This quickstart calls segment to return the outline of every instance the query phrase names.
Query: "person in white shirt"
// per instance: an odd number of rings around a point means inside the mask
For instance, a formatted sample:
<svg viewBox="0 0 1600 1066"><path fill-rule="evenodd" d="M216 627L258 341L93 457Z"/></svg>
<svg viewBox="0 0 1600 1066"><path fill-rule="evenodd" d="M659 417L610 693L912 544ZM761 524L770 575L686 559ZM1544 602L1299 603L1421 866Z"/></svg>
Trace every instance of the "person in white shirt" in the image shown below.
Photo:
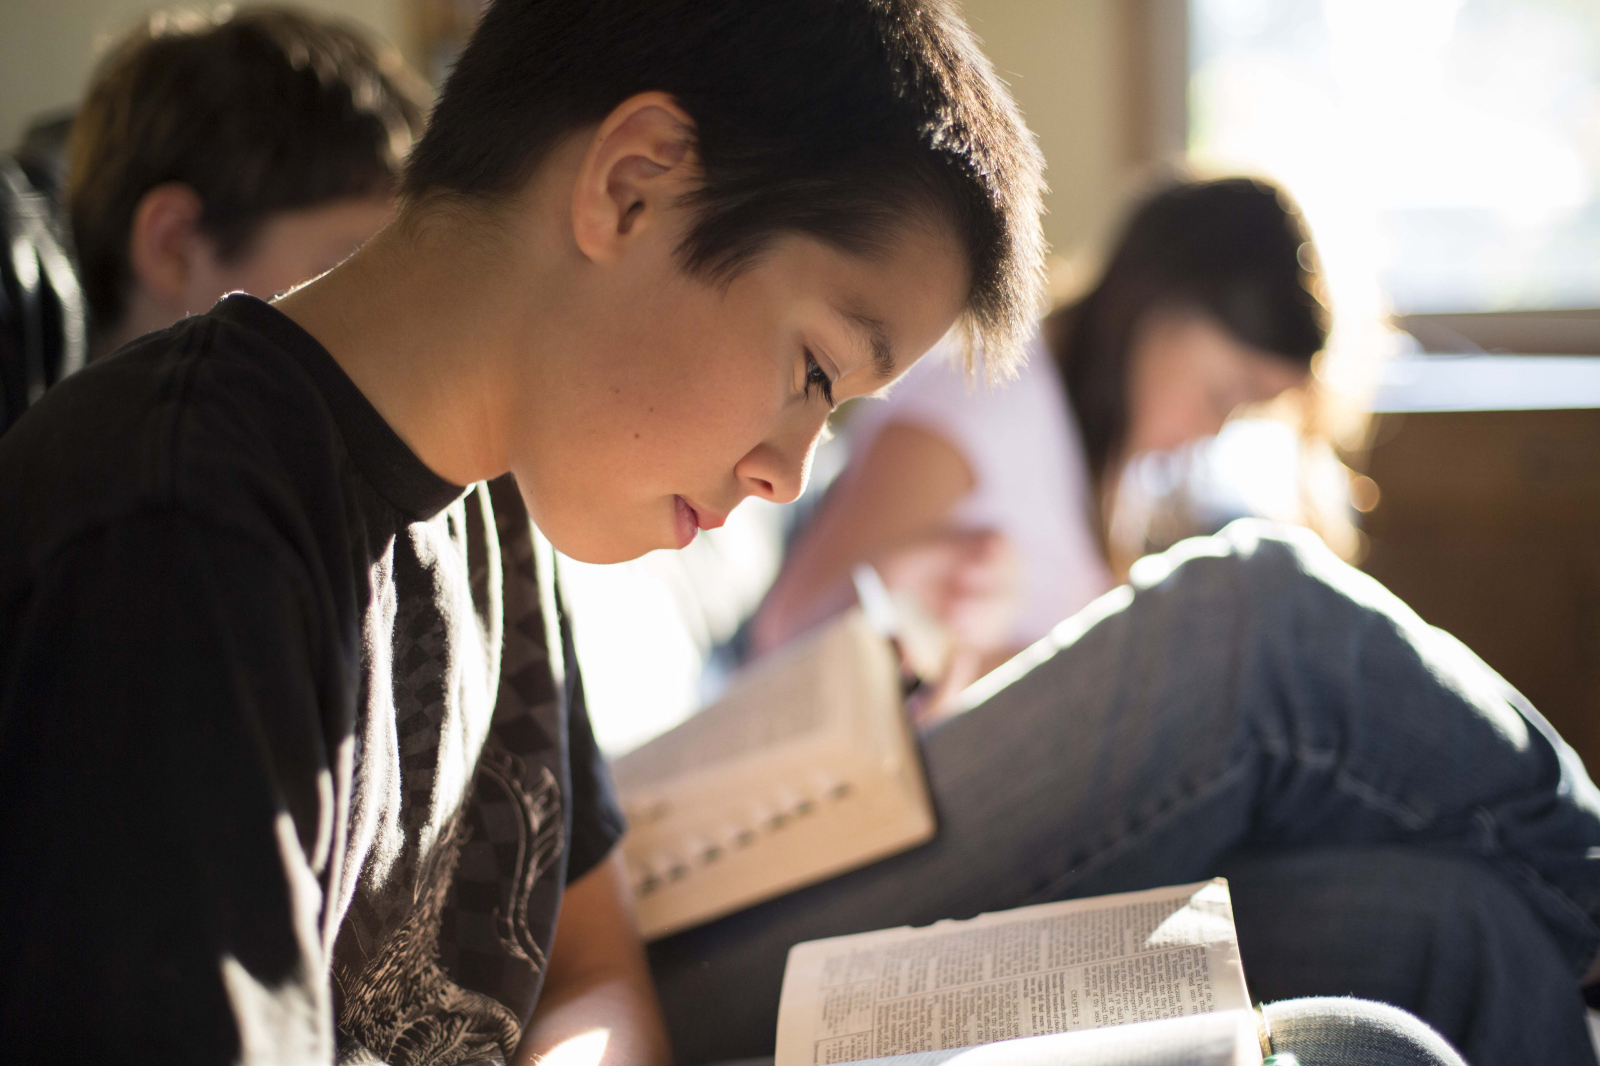
<svg viewBox="0 0 1600 1066"><path fill-rule="evenodd" d="M1271 185L1238 180L1174 186L1139 207L1093 292L1043 321L1021 378L1005 390L967 385L958 350L911 370L885 403L866 404L847 428L856 452L795 544L751 637L775 643L850 604L852 565L870 561L890 586L920 596L965 643L960 661L919 715L920 751L939 830L927 844L650 944L649 956L680 1063L710 1063L769 1053L788 950L804 941L1219 876L1228 878L1243 965L1273 1031L1274 1046L1311 1065L1594 1063L1579 984L1599 985L1600 862L1600 798L1578 758L1517 694L1455 639L1427 624L1369 578L1345 566L1314 532L1248 519L1141 561L1122 586L1077 609L1119 575L1102 549L1106 497L1131 457L1216 432L1233 411L1303 382L1326 334L1312 251L1297 216ZM964 713L939 716L939 697L959 690L954 678L1038 635L1044 639L962 695ZM1399 1007L1437 1028L1396 1053L1372 1034L1407 1032Z"/></svg>
<svg viewBox="0 0 1600 1066"><path fill-rule="evenodd" d="M874 564L890 587L909 590L948 625L962 650L944 691L954 692L1117 584L1107 551L1104 519L1120 472L1131 457L1214 435L1233 412L1304 384L1327 335L1327 313L1319 300L1316 255L1298 211L1279 188L1258 179L1174 182L1139 204L1128 219L1102 278L1084 298L1047 316L1030 344L1027 363L1014 381L985 384L981 372L970 376L959 344L949 340L881 401L863 404L847 425L852 459L795 543L754 624L756 650L772 648L849 605L854 598L847 576L860 561Z"/></svg>

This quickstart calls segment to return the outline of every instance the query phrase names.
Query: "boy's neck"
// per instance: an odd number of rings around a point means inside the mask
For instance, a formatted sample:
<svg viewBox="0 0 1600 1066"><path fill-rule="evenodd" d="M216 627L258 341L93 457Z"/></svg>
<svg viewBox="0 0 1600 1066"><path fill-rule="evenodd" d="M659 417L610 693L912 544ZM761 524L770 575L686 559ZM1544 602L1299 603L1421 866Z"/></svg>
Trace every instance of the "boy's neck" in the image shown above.
<svg viewBox="0 0 1600 1066"><path fill-rule="evenodd" d="M506 431L514 409L518 417L537 416L517 403L515 360L539 359L548 340L536 330L517 328L518 323L539 321L547 301L540 282L551 275L533 263L506 263L466 239L416 226L393 223L337 269L283 297L276 306L320 342L394 430L430 469L452 483L463 485L503 474L510 466Z"/></svg>

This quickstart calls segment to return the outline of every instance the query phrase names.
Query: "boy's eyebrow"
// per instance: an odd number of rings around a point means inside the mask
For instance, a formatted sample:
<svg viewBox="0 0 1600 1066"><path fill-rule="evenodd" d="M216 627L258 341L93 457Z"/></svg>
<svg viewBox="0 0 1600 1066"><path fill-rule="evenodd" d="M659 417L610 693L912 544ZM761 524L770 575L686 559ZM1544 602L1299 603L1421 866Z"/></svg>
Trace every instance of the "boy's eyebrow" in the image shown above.
<svg viewBox="0 0 1600 1066"><path fill-rule="evenodd" d="M841 309L839 313L863 335L872 354L873 369L878 380L887 382L894 376L896 365L888 332L882 321L864 313Z"/></svg>

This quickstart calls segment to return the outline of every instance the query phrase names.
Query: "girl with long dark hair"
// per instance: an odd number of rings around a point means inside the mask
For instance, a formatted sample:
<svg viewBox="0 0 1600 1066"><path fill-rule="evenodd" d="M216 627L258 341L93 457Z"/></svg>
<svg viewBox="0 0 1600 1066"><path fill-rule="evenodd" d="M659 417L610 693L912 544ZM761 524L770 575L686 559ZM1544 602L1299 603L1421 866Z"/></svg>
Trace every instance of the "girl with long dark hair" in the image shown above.
<svg viewBox="0 0 1600 1066"><path fill-rule="evenodd" d="M1130 215L1096 286L1044 318L1018 380L990 388L969 385L960 359L930 357L882 402L864 406L849 424L853 458L797 542L756 623L757 646L770 648L850 603L848 575L857 562L873 562L891 587L909 589L945 620L967 653L966 675L1031 642L1115 584L1106 524L1121 473L1131 458L1215 435L1234 412L1309 383L1312 359L1326 344L1329 317L1320 299L1317 257L1301 215L1282 190L1256 178L1174 182L1146 198Z"/></svg>

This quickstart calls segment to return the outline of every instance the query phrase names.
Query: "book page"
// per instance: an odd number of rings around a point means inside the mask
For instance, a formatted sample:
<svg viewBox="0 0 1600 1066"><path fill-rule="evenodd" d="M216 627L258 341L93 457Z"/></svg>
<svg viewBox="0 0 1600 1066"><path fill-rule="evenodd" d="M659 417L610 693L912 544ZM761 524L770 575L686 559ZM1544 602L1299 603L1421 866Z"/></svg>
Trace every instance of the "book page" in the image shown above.
<svg viewBox="0 0 1600 1066"><path fill-rule="evenodd" d="M967 1048L916 1053L869 1060L856 1066L1261 1066L1262 1056L1254 1011L1233 1010L1112 1027L1017 1039Z"/></svg>
<svg viewBox="0 0 1600 1066"><path fill-rule="evenodd" d="M651 786L756 752L771 749L824 728L831 705L826 688L849 690L858 683L855 659L841 655L819 664L810 644L800 644L778 653L738 680L721 699L613 763L618 786L628 790Z"/></svg>
<svg viewBox="0 0 1600 1066"><path fill-rule="evenodd" d="M741 675L716 704L614 763L614 775L631 828L622 843L641 931L647 939L659 938L911 847L934 834L935 822L911 728L905 720L897 663L890 643L873 629L860 611L851 611Z"/></svg>
<svg viewBox="0 0 1600 1066"><path fill-rule="evenodd" d="M916 929L902 928L804 943L791 948L781 999L776 1066L811 1066L973 1046L1017 1038L1249 1008L1225 881L1218 880L1192 885L1036 906Z"/></svg>

